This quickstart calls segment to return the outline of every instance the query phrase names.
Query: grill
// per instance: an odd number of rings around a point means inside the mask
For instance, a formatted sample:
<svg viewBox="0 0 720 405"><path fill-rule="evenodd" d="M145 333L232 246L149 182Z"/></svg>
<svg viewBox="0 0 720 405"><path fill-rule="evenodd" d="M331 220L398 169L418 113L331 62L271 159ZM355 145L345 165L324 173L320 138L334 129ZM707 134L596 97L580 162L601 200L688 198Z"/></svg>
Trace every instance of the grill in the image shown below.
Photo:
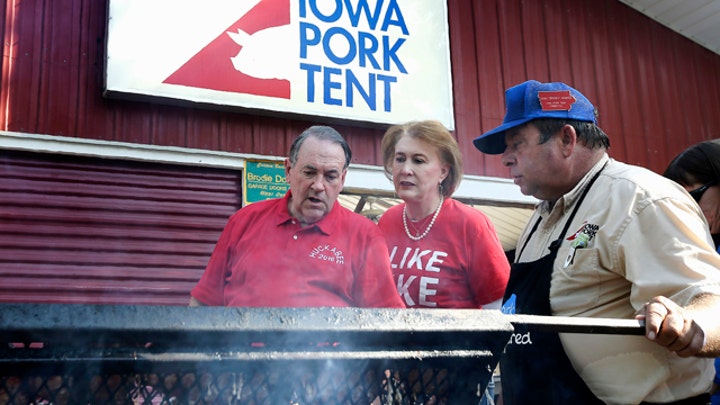
<svg viewBox="0 0 720 405"><path fill-rule="evenodd" d="M496 311L485 310L318 308L241 308L29 304L0 304L0 325L2 344L0 351L0 404L379 404L476 404L498 362L499 356L515 329L509 318Z"/></svg>

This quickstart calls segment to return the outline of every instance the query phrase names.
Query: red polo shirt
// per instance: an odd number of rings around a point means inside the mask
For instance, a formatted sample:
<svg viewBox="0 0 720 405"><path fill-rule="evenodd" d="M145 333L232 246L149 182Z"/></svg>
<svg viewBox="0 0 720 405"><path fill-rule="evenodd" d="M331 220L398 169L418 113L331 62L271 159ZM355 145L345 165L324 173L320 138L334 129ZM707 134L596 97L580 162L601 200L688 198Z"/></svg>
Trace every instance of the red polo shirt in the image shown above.
<svg viewBox="0 0 720 405"><path fill-rule="evenodd" d="M312 225L302 228L299 223L288 211L289 191L283 198L254 203L239 210L231 217L219 239L206 269L199 282L190 293L203 304L215 306L281 307L404 307L395 287L390 268L387 246L378 228L372 221L343 207L337 202L325 218Z"/></svg>

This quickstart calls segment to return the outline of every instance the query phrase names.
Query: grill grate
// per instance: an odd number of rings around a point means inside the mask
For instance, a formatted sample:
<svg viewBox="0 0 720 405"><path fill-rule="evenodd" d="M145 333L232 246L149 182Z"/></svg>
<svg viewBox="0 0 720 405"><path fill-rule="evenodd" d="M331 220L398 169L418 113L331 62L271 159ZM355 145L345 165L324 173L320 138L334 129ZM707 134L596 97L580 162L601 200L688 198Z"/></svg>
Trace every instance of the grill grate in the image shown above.
<svg viewBox="0 0 720 405"><path fill-rule="evenodd" d="M425 310L334 308L240 308L7 304L0 307L0 404L147 404L350 405L471 404L477 402L513 329L499 312L478 310Z"/></svg>
<svg viewBox="0 0 720 405"><path fill-rule="evenodd" d="M345 364L325 365L321 367L271 366L238 366L236 371L225 371L227 365L196 371L175 371L151 373L124 373L95 370L84 364L64 369L62 373L33 370L27 373L0 377L0 404L153 404L251 404L262 405L293 404L302 405L349 404L396 404L400 405L461 403L457 385L466 385L464 397L477 401L481 375L477 370L459 370L456 364L447 364L454 368L428 367L409 364L384 369L377 364L349 367ZM475 381L469 381L468 375L474 375Z"/></svg>

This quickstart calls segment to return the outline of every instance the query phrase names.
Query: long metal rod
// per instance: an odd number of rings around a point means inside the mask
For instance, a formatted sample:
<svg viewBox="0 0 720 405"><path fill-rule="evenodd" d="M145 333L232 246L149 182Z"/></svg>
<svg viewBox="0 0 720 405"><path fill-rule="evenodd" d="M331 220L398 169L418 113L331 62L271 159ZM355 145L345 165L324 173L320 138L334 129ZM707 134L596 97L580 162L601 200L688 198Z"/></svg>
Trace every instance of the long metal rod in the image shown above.
<svg viewBox="0 0 720 405"><path fill-rule="evenodd" d="M516 329L521 328L525 330L543 332L570 333L605 334L640 335L645 335L645 325L644 321L632 319L593 318L579 317L545 316L531 315L505 315L506 318Z"/></svg>

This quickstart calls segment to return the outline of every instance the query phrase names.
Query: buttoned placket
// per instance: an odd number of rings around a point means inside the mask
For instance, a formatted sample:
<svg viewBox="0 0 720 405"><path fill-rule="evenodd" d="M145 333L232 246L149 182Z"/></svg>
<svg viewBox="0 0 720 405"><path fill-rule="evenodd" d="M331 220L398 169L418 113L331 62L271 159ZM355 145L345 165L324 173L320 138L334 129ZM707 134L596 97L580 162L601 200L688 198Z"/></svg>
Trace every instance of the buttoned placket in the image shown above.
<svg viewBox="0 0 720 405"><path fill-rule="evenodd" d="M296 230L292 237L293 240L297 241L299 237L299 235L298 235L301 230L300 228L300 230ZM294 219L290 222L294 225L298 225L298 224L297 220L294 220Z"/></svg>

